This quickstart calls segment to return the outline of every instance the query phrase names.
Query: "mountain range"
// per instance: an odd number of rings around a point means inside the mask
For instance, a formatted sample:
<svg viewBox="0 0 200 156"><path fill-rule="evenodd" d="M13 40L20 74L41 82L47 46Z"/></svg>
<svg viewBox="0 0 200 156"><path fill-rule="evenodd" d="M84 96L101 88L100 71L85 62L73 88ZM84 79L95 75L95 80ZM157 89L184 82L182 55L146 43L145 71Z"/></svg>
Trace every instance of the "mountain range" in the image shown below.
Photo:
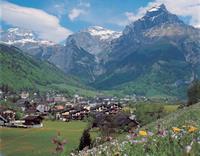
<svg viewBox="0 0 200 156"><path fill-rule="evenodd" d="M65 73L73 75L80 78L84 83L99 90L115 90L124 94L130 94L134 93L149 96L173 96L184 97L188 84L196 78L200 78L200 30L184 23L175 15L169 12L163 4L149 9L143 17L133 22L126 26L123 32L118 32L98 26L93 26L68 36L64 45L58 44L45 40L39 39L37 35L33 32L28 30L24 30L20 28L11 28L6 31L1 32L1 39L4 43L16 46L24 51L24 53L28 53L36 58L48 61L54 64Z"/></svg>
<svg viewBox="0 0 200 156"><path fill-rule="evenodd" d="M34 91L39 91L42 93L48 91L48 92L55 91L62 92L69 96L75 94L88 95L97 94L90 88L81 83L78 79L68 74L68 75L64 74L63 72L50 62L44 61L37 59L30 55L22 52L20 49L15 47L15 46L3 44L1 42L0 47L0 85L6 85L10 88L15 91L25 90Z"/></svg>

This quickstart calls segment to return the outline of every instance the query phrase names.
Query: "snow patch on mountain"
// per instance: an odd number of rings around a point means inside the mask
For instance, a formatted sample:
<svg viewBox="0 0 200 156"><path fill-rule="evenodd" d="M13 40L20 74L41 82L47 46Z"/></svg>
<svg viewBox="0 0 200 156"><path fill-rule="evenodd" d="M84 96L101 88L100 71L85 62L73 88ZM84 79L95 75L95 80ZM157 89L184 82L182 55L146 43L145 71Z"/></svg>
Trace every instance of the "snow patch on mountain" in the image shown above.
<svg viewBox="0 0 200 156"><path fill-rule="evenodd" d="M163 10L167 11L165 6L166 5L162 4L158 6L154 6L148 10L146 11L149 12L156 12L162 10Z"/></svg>
<svg viewBox="0 0 200 156"><path fill-rule="evenodd" d="M93 26L91 27L90 27L86 30L85 31L89 33L90 33L90 35L94 36L99 37L100 40L112 40L120 37L122 34L123 33L111 30L98 26Z"/></svg>
<svg viewBox="0 0 200 156"><path fill-rule="evenodd" d="M32 43L33 44L50 45L55 45L55 43L50 41L44 40L39 39L38 37L33 31L25 29L17 28L10 28L6 31L1 32L1 41L7 44L13 45L18 44L18 45L21 44L23 45Z"/></svg>

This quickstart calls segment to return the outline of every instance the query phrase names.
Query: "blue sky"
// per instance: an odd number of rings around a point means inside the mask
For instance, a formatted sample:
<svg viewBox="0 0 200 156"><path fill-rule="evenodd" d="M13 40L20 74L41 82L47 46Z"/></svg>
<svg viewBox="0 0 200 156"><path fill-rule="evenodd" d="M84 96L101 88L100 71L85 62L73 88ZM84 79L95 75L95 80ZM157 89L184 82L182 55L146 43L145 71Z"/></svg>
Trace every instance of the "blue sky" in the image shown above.
<svg viewBox="0 0 200 156"><path fill-rule="evenodd" d="M122 31L125 26L130 23L144 15L147 9L151 7L159 4L164 3L171 12L178 15L189 24L196 26L200 26L200 20L197 11L199 9L200 3L195 0L177 0L178 2L171 0L6 0L8 1L3 0L1 1L2 7L2 29L6 29L9 27L23 27L35 31L39 34L41 38L44 38L59 42L66 38L70 34L86 28L93 25L97 25L101 26L118 31Z"/></svg>

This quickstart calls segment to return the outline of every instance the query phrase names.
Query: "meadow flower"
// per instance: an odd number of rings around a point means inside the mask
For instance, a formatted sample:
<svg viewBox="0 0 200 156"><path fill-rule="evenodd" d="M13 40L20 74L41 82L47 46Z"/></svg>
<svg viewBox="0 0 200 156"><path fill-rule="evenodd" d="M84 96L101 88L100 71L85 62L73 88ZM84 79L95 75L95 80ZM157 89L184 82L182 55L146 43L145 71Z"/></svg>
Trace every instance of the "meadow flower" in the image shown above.
<svg viewBox="0 0 200 156"><path fill-rule="evenodd" d="M167 131L165 130L159 130L157 134L159 135L157 136L165 137L167 135Z"/></svg>
<svg viewBox="0 0 200 156"><path fill-rule="evenodd" d="M139 130L139 135L142 136L147 136L147 132L145 130L141 130L140 132Z"/></svg>
<svg viewBox="0 0 200 156"><path fill-rule="evenodd" d="M181 127L185 128L188 126L184 125Z"/></svg>
<svg viewBox="0 0 200 156"><path fill-rule="evenodd" d="M147 138L142 138L141 141L142 143L147 142Z"/></svg>
<svg viewBox="0 0 200 156"><path fill-rule="evenodd" d="M192 133L198 130L199 129L193 126L189 126L188 132L191 133Z"/></svg>
<svg viewBox="0 0 200 156"><path fill-rule="evenodd" d="M189 154L192 148L192 146L191 145L187 145L185 148L186 153Z"/></svg>
<svg viewBox="0 0 200 156"><path fill-rule="evenodd" d="M126 136L129 141L131 138L131 137L132 136L128 135Z"/></svg>
<svg viewBox="0 0 200 156"><path fill-rule="evenodd" d="M172 134L171 137L175 139L179 138L178 137L176 134Z"/></svg>
<svg viewBox="0 0 200 156"><path fill-rule="evenodd" d="M181 129L176 127L172 127L173 132L175 133L179 133L181 130Z"/></svg>
<svg viewBox="0 0 200 156"><path fill-rule="evenodd" d="M147 135L148 133L148 136L153 136L155 134L152 132L148 131Z"/></svg>

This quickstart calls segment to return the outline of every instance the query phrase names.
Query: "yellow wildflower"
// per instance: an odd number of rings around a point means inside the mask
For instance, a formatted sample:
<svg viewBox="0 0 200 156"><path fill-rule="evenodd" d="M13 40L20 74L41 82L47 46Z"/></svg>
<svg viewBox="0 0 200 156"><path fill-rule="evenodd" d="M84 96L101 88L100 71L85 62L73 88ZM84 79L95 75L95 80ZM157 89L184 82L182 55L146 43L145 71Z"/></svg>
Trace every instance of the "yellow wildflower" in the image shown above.
<svg viewBox="0 0 200 156"><path fill-rule="evenodd" d="M198 130L199 129L193 126L189 126L188 132L190 133L194 132Z"/></svg>
<svg viewBox="0 0 200 156"><path fill-rule="evenodd" d="M147 136L147 132L145 130L141 130L140 132L139 130L139 135L142 136Z"/></svg>
<svg viewBox="0 0 200 156"><path fill-rule="evenodd" d="M179 133L181 130L181 129L176 127L172 127L173 132L175 133Z"/></svg>

